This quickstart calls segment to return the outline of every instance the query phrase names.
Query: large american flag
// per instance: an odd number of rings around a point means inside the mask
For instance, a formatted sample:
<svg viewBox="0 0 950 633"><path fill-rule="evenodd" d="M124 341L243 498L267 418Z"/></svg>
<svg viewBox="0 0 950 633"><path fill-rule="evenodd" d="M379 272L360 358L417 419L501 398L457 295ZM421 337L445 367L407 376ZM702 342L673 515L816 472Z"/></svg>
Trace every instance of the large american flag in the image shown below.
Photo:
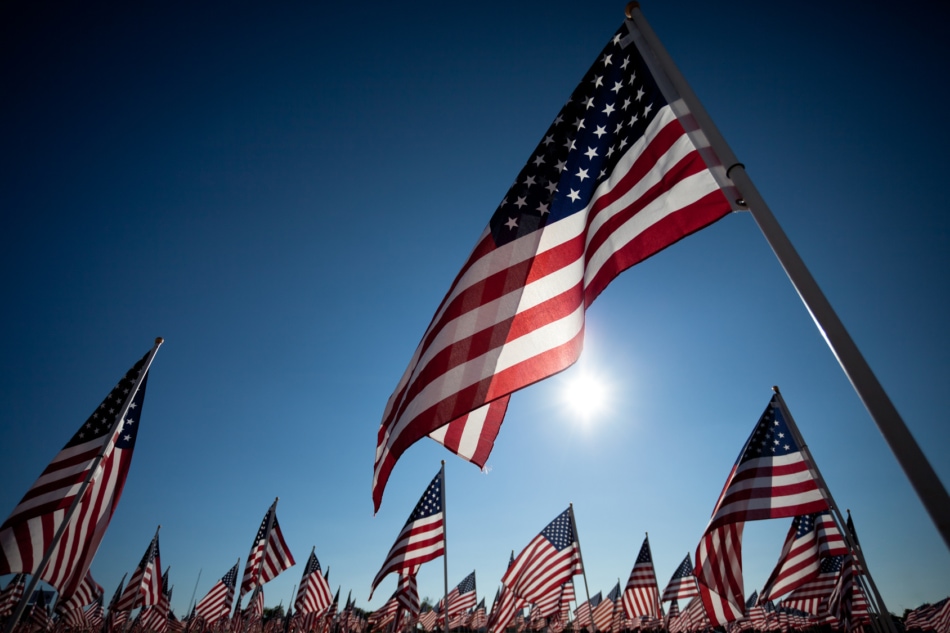
<svg viewBox="0 0 950 633"><path fill-rule="evenodd" d="M397 537L382 566L372 582L370 597L384 577L390 573L411 569L444 554L444 518L442 505L444 470L444 465L428 486Z"/></svg>
<svg viewBox="0 0 950 633"><path fill-rule="evenodd" d="M219 581L215 583L207 593L195 606L194 615L202 619L207 623L212 624L223 618L230 616L233 604L239 565L239 560Z"/></svg>
<svg viewBox="0 0 950 633"><path fill-rule="evenodd" d="M157 529L140 562L133 573L115 608L118 611L130 611L138 607L157 604L161 598L162 590L162 577L159 544L159 534Z"/></svg>
<svg viewBox="0 0 950 633"><path fill-rule="evenodd" d="M741 451L726 481L696 553L696 575L707 614L713 626L723 625L743 616L741 545L742 527L745 521L789 517L829 510L827 496L790 430L780 398L776 393L771 399Z"/></svg>
<svg viewBox="0 0 950 633"><path fill-rule="evenodd" d="M57 589L61 600L69 598L83 581L119 502L133 454L146 388L148 369L162 341L157 338L155 346L132 367L54 458L0 527L0 574L25 573L37 576ZM55 545L45 569L38 569L44 556ZM66 514L75 503L75 508L65 527ZM63 533L57 543L52 542L60 529ZM83 482L89 480L88 484L79 497Z"/></svg>
<svg viewBox="0 0 950 633"><path fill-rule="evenodd" d="M313 550L304 568L294 605L294 609L298 614L319 613L326 610L332 599L331 590L327 580L322 573L320 564Z"/></svg>
<svg viewBox="0 0 950 633"><path fill-rule="evenodd" d="M659 598L659 591L649 545L648 537L645 537L637 558L631 572L622 597L623 610L626 617L631 619L638 616L651 616L655 618L660 617Z"/></svg>
<svg viewBox="0 0 950 633"><path fill-rule="evenodd" d="M277 519L276 512L277 499L275 499L265 516L251 546L241 583L240 598L253 589L266 583L275 578L282 572L294 565L295 561L285 541Z"/></svg>
<svg viewBox="0 0 950 633"><path fill-rule="evenodd" d="M681 122L691 118L676 94L662 92L633 40L635 27L629 20L618 30L581 81L509 189L441 303L385 409L379 431L374 471L373 498L378 511L387 479L399 456L413 443L451 423L440 442L481 467L495 440L510 393L565 369L578 359L583 342L585 310L616 275L730 212L730 204ZM702 153L715 162L707 146Z"/></svg>
<svg viewBox="0 0 950 633"><path fill-rule="evenodd" d="M846 554L848 550L842 536L830 512L825 512L807 515L800 515L794 518L783 547L779 560L767 581L759 597L760 601L777 598L808 582L818 574L820 563L822 557Z"/></svg>
<svg viewBox="0 0 950 633"><path fill-rule="evenodd" d="M557 593L562 584L583 571L572 511L569 507L544 528L524 549L509 567L502 579L502 583L516 595L529 603L536 603L551 593Z"/></svg>
<svg viewBox="0 0 950 633"><path fill-rule="evenodd" d="M662 601L686 599L698 596L699 592L690 555L688 552L687 554L671 578L662 595Z"/></svg>

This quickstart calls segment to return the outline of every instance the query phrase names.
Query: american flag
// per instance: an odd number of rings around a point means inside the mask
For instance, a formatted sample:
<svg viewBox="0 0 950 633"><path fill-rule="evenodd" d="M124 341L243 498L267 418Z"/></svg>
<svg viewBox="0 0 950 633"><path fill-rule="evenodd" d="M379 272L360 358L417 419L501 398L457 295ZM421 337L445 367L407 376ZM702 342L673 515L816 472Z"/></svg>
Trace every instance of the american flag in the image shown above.
<svg viewBox="0 0 950 633"><path fill-rule="evenodd" d="M790 592L814 578L819 571L821 557L840 555L847 553L847 548L830 512L796 516L788 533L778 562L766 583L759 598L761 600L773 599Z"/></svg>
<svg viewBox="0 0 950 633"><path fill-rule="evenodd" d="M662 595L662 601L686 599L698 596L699 592L690 555L688 552L687 554L671 578Z"/></svg>
<svg viewBox="0 0 950 633"><path fill-rule="evenodd" d="M116 608L121 597L126 576L124 574L110 601L108 608L108 612L103 633L110 633L110 631L119 629L126 619L123 618L121 622L117 624L117 619L120 613L127 617L128 612L123 612L118 612Z"/></svg>
<svg viewBox="0 0 950 633"><path fill-rule="evenodd" d="M428 486L396 539L383 564L372 583L370 598L378 585L388 573L410 569L436 558L444 554L444 519L442 506L444 471L444 465Z"/></svg>
<svg viewBox="0 0 950 633"><path fill-rule="evenodd" d="M474 607L477 602L475 572L473 571L448 593L447 598L440 601L437 608L440 612L440 618L444 619L446 617L451 618L466 610ZM448 605L447 610L444 604Z"/></svg>
<svg viewBox="0 0 950 633"><path fill-rule="evenodd" d="M2 592L0 592L0 619L7 617L13 610L22 598L25 589L26 581L26 575L18 572L9 582Z"/></svg>
<svg viewBox="0 0 950 633"><path fill-rule="evenodd" d="M405 611L411 618L418 617L421 604L417 584L416 575L419 568L417 567L399 574L399 579L396 592L394 596L399 604L401 610Z"/></svg>
<svg viewBox="0 0 950 633"><path fill-rule="evenodd" d="M239 560L219 581L215 583L203 598L194 606L194 616L200 618L211 625L222 618L228 617L232 610L239 565Z"/></svg>
<svg viewBox="0 0 950 633"><path fill-rule="evenodd" d="M578 359L583 341L585 310L617 274L729 213L730 204L677 115L690 120L676 94L662 92L635 44L632 21L626 23L616 32L555 119L506 194L436 312L404 374L386 405L378 435L373 488L374 504L378 510L387 479L399 456L413 443L451 423L455 425L445 436L465 440L444 445L480 466L494 442L510 393L565 369ZM702 153L715 162L708 147Z"/></svg>
<svg viewBox="0 0 950 633"><path fill-rule="evenodd" d="M257 622L261 620L263 616L264 598L263 589L263 585L257 585L253 590L247 606L243 611L242 615L245 622Z"/></svg>
<svg viewBox="0 0 950 633"><path fill-rule="evenodd" d="M325 610L330 605L332 598L331 591L327 579L323 576L319 562L313 549L304 569L294 605L294 609L298 614L319 613Z"/></svg>
<svg viewBox="0 0 950 633"><path fill-rule="evenodd" d="M61 599L68 599L82 582L97 551L119 501L132 459L146 389L147 371L162 340L158 338L154 347L131 368L54 458L0 527L0 574L27 573L44 580L57 589ZM46 553L51 555L44 569L38 569ZM71 506L75 509L64 527L66 516ZM63 533L56 544L53 539L60 529ZM83 489L84 480L89 484Z"/></svg>
<svg viewBox="0 0 950 633"><path fill-rule="evenodd" d="M707 530L699 544L696 555L697 567L694 572L698 581L700 596L712 626L723 625L742 617L744 613L744 589L741 562L741 545L744 522L727 524Z"/></svg>
<svg viewBox="0 0 950 633"><path fill-rule="evenodd" d="M559 602L559 620L565 627L568 622L570 613L570 603L576 600L576 596L573 581L569 579L562 587Z"/></svg>
<svg viewBox="0 0 950 633"><path fill-rule="evenodd" d="M516 595L529 603L538 602L551 593L556 593L562 584L583 571L572 511L569 507L544 528L523 550L508 569L502 579L502 583Z"/></svg>
<svg viewBox="0 0 950 633"><path fill-rule="evenodd" d="M474 609L472 614L471 627L472 629L476 630L487 627L487 612L484 597Z"/></svg>
<svg viewBox="0 0 950 633"><path fill-rule="evenodd" d="M856 627L852 617L852 606L855 582L854 582L853 559L851 551L844 555L836 583L828 599L828 610L838 621L845 632L850 632Z"/></svg>
<svg viewBox="0 0 950 633"><path fill-rule="evenodd" d="M156 633L165 633L167 629L168 616L172 593L168 581L168 569L166 569L162 579L162 593L160 599L156 604L146 607L141 614L141 622L144 629L148 631L152 631Z"/></svg>
<svg viewBox="0 0 950 633"><path fill-rule="evenodd" d="M103 589L93 578L90 571L87 571L83 581L70 598L57 600L56 611L74 619L78 618L83 621L83 608L95 602L102 599Z"/></svg>
<svg viewBox="0 0 950 633"><path fill-rule="evenodd" d="M526 601L512 592L508 587L502 586L500 594L493 605L492 612L487 626L489 630L498 633L505 632L518 611L526 605Z"/></svg>
<svg viewBox="0 0 950 633"><path fill-rule="evenodd" d="M637 558L631 572L622 597L623 610L626 617L631 618L647 615L656 618L660 616L659 599L659 591L649 545L648 537L645 537Z"/></svg>
<svg viewBox="0 0 950 633"><path fill-rule="evenodd" d="M161 582L162 582L158 532L157 528L155 535L146 550L139 564L133 573L115 608L119 611L130 611L138 607L157 604L161 596L162 590Z"/></svg>
<svg viewBox="0 0 950 633"><path fill-rule="evenodd" d="M295 561L285 541L277 519L276 512L277 498L266 513L252 544L245 567L242 579L239 600L249 591L275 578L282 572L294 565Z"/></svg>
<svg viewBox="0 0 950 633"><path fill-rule="evenodd" d="M826 497L790 430L779 398L774 394L739 455L727 479L706 530L727 524L743 521L790 517L820 512L830 509Z"/></svg>
<svg viewBox="0 0 950 633"><path fill-rule="evenodd" d="M783 600L781 604L788 607L798 609L814 615L821 615L823 605L827 606L828 599L835 587L843 563L844 555L828 557L822 560L817 577L794 591Z"/></svg>
<svg viewBox="0 0 950 633"><path fill-rule="evenodd" d="M599 592L578 606L574 611L575 620L574 624L576 629L591 625L593 610L602 602L602 593Z"/></svg>
<svg viewBox="0 0 950 633"><path fill-rule="evenodd" d="M608 594L593 610L592 617L594 630L601 632L608 632L612 631L612 624L620 595L620 587L619 582Z"/></svg>

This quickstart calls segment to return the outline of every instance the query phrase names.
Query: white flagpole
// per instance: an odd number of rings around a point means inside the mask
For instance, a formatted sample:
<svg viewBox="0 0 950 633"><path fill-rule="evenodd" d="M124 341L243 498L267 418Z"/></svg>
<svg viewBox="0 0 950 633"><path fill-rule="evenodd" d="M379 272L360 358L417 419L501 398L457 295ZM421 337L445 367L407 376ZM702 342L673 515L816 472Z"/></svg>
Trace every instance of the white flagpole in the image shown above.
<svg viewBox="0 0 950 633"><path fill-rule="evenodd" d="M447 523L445 473L444 466L445 461L442 460L440 472L441 486L441 503L443 518L443 546L444 552L443 556L444 580L444 598L443 602L444 606L443 614L445 622L444 627L445 633L449 633L449 623L448 612L449 608L448 599L448 580L447 557Z"/></svg>
<svg viewBox="0 0 950 633"><path fill-rule="evenodd" d="M631 2L626 9L626 15L635 26L649 50L656 57L652 60L645 54L648 65L658 64L689 109L741 196L736 202L749 210L849 380L894 454L946 544L950 549L950 496L871 369L747 174L744 166L737 158L695 95L643 15L637 2Z"/></svg>
<svg viewBox="0 0 950 633"><path fill-rule="evenodd" d="M586 574L586 567L583 562L583 558L579 542L579 535L576 527L576 523L573 511L573 504L569 503L569 514L573 532L578 548L578 556L581 562L587 600L588 614L590 618L590 625L592 633L598 633L593 619L592 608L590 604L590 597L588 584Z"/></svg>

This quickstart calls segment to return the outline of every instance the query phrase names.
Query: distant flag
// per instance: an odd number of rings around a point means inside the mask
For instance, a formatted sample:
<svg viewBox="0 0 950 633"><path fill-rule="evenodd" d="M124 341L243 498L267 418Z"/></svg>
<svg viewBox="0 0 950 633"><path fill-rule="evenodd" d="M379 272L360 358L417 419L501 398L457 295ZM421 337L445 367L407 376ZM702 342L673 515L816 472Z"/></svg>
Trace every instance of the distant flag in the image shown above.
<svg viewBox="0 0 950 633"><path fill-rule="evenodd" d="M156 633L164 633L167 631L168 617L171 599L171 590L169 586L168 577L169 570L167 568L162 577L162 591L160 599L156 604L145 607L141 615L141 622L144 629Z"/></svg>
<svg viewBox="0 0 950 633"><path fill-rule="evenodd" d="M804 611L813 615L821 615L821 605L826 603L836 585L843 562L844 555L827 557L822 560L819 570L819 574L814 579L798 588L782 600L781 605Z"/></svg>
<svg viewBox="0 0 950 633"><path fill-rule="evenodd" d="M502 583L516 595L528 603L536 603L552 592L557 592L561 585L577 574L583 573L579 546L572 511L569 507L544 528L523 550L508 569L502 579Z"/></svg>
<svg viewBox="0 0 950 633"><path fill-rule="evenodd" d="M446 595L447 603L444 598L437 608L440 612L440 618L451 618L466 610L473 608L477 602L475 572L473 571L468 575L455 587Z"/></svg>
<svg viewBox="0 0 950 633"><path fill-rule="evenodd" d="M614 612L620 599L620 587L619 582L608 594L593 610L592 616L594 629L600 633L611 632Z"/></svg>
<svg viewBox="0 0 950 633"><path fill-rule="evenodd" d="M492 606L487 625L488 630L496 633L500 633L506 630L508 626L515 616L516 612L524 606L525 601L517 596L510 590L506 586L502 585L496 596ZM514 553L512 550L506 569L511 569L515 562Z"/></svg>
<svg viewBox="0 0 950 633"><path fill-rule="evenodd" d="M400 608L408 614L410 618L414 618L419 615L420 607L420 596L419 598L416 576L419 566L411 570L406 570L400 573L396 591L394 595Z"/></svg>
<svg viewBox="0 0 950 633"><path fill-rule="evenodd" d="M436 312L404 374L387 403L379 431L374 471L373 498L378 511L387 478L399 457L411 444L449 425L443 444L482 467L494 443L511 393L565 369L578 359L583 342L585 311L616 275L729 213L732 207L720 186L728 186L725 173L711 149L695 135L690 113L665 81L654 77L635 44L632 21L620 27L573 93L505 196Z"/></svg>
<svg viewBox="0 0 950 633"><path fill-rule="evenodd" d="M850 550L843 558L837 581L828 599L828 610L838 621L846 633L856 629L852 616L853 597L855 584L854 580L853 559Z"/></svg>
<svg viewBox="0 0 950 633"><path fill-rule="evenodd" d="M744 521L789 517L829 510L826 494L790 431L780 399L776 393L770 401L740 453L727 479L697 550L695 574L699 583L701 596L712 626L722 625L742 617L744 605L741 554L741 540Z"/></svg>
<svg viewBox="0 0 950 633"><path fill-rule="evenodd" d="M245 622L256 622L261 620L263 616L264 598L263 589L263 585L256 585L253 591L243 615Z"/></svg>
<svg viewBox="0 0 950 633"><path fill-rule="evenodd" d="M26 584L26 575L18 572L9 582L2 592L0 592L0 619L6 618L13 610L20 601L23 595Z"/></svg>
<svg viewBox="0 0 950 633"><path fill-rule="evenodd" d="M43 590L39 590L33 593L35 598L33 606L30 614L29 621L34 630L45 631L50 627L51 621L48 604L47 592Z"/></svg>
<svg viewBox="0 0 950 633"><path fill-rule="evenodd" d="M194 611L194 616L200 618L211 625L222 618L228 617L231 613L239 568L239 561L217 582L211 588L195 606Z"/></svg>
<svg viewBox="0 0 950 633"><path fill-rule="evenodd" d="M33 576L28 591L41 579L56 588L61 599L68 599L83 581L118 504L130 466L145 395L148 369L163 339L156 339L156 345L132 367L50 463L0 527L0 574L25 573ZM45 555L49 556L48 562L40 570Z"/></svg>
<svg viewBox="0 0 950 633"><path fill-rule="evenodd" d="M282 572L294 565L295 561L285 541L277 519L276 512L277 498L266 513L251 547L241 583L239 598L243 597L249 591L274 579Z"/></svg>
<svg viewBox="0 0 950 633"><path fill-rule="evenodd" d="M120 629L125 620L118 621L119 614L117 607L121 598L125 581L127 574L124 574L113 595L108 606L108 613L106 616L104 629L103 633L110 633L114 629ZM121 612L127 617L128 612Z"/></svg>
<svg viewBox="0 0 950 633"><path fill-rule="evenodd" d="M623 610L626 617L631 619L640 616L649 616L656 618L660 616L658 584L656 578L648 538L645 537L637 558L631 572L622 597Z"/></svg>
<svg viewBox="0 0 950 633"><path fill-rule="evenodd" d="M574 623L575 629L590 626L592 621L592 616L593 610L602 602L602 593L599 592L581 604L574 610L575 619Z"/></svg>
<svg viewBox="0 0 950 633"><path fill-rule="evenodd" d="M559 602L559 620L565 627L568 622L570 613L570 603L576 600L576 596L574 587L573 580L568 580L562 587Z"/></svg>
<svg viewBox="0 0 950 633"><path fill-rule="evenodd" d="M796 516L787 535L779 560L766 583L759 597L760 601L777 598L808 582L818 574L822 557L847 554L847 548L830 512L825 511L820 513Z"/></svg>
<svg viewBox="0 0 950 633"><path fill-rule="evenodd" d="M322 570L313 549L304 568L294 606L295 611L299 614L318 613L322 612L330 605L332 598L331 591L327 580L322 574Z"/></svg>
<svg viewBox="0 0 950 633"><path fill-rule="evenodd" d="M444 465L428 486L397 537L382 566L373 580L370 597L384 577L390 573L410 569L443 555L445 544L443 507L442 502L444 490Z"/></svg>
<svg viewBox="0 0 950 633"><path fill-rule="evenodd" d="M699 595L699 591L692 564L690 554L688 553L671 578L662 595L662 601L677 600L685 600Z"/></svg>
<svg viewBox="0 0 950 633"><path fill-rule="evenodd" d="M84 622L84 607L89 605L102 598L103 589L93 578L90 571L87 571L84 579L72 596L64 600L61 599L57 600L56 609L57 612L74 621Z"/></svg>
<svg viewBox="0 0 950 633"><path fill-rule="evenodd" d="M673 620L680 615L680 610L678 604L678 600L674 598L669 606L668 611L665 616L665 624L664 628L670 631Z"/></svg>
<svg viewBox="0 0 950 633"><path fill-rule="evenodd" d="M158 532L158 528L139 564L134 571L116 607L117 611L130 611L138 607L157 604L161 596L162 582Z"/></svg>

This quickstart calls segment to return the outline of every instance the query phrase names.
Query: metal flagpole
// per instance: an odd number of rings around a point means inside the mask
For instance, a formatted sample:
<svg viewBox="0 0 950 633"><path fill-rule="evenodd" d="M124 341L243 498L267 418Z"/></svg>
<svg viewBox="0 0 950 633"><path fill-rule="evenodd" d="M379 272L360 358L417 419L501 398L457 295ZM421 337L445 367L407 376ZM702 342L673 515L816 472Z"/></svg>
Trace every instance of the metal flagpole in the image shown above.
<svg viewBox="0 0 950 633"><path fill-rule="evenodd" d="M871 369L747 174L744 165L740 163L644 17L637 2L631 2L626 9L626 15L635 26L635 38L640 39L655 58L644 55L648 65L660 67L689 109L741 196L736 202L749 209L753 217L849 380L894 454L946 544L950 549L950 496Z"/></svg>
<svg viewBox="0 0 950 633"><path fill-rule="evenodd" d="M194 608L195 602L196 593L202 571L200 567L199 572L190 602L189 611L190 611Z"/></svg>
<svg viewBox="0 0 950 633"><path fill-rule="evenodd" d="M14 612L7 620L3 633L11 633L22 616L29 598L32 594L69 524L97 470L107 450L114 445L116 431L123 423L134 395L138 390L148 371L158 349L164 342L164 338L158 337L134 384L130 396L126 400L116 418L110 431L111 440L105 443L102 450L93 461L69 508L63 516L63 520L57 529L52 540L36 570L31 575L30 580Z"/></svg>
<svg viewBox="0 0 950 633"><path fill-rule="evenodd" d="M444 467L445 461L442 459L440 473L441 487L441 503L443 518L443 547L444 551L443 555L444 569L444 598L443 602L444 606L443 613L445 623L444 627L445 633L449 633L448 604L448 582L447 559L447 521L445 483L445 471Z"/></svg>
<svg viewBox="0 0 950 633"><path fill-rule="evenodd" d="M569 503L569 513L575 540L577 543L578 551L578 555L580 559L582 568L582 574L584 579L585 591L587 595L587 601L588 613L590 620L591 629L592 633L598 633L593 619L592 608L590 604L590 597L586 573L586 567L583 562L583 557L579 542L579 537L576 526L576 523L573 511L573 504Z"/></svg>
<svg viewBox="0 0 950 633"><path fill-rule="evenodd" d="M773 386L772 388L785 416L787 425L800 449L812 475L818 483L822 493L829 505L836 523L849 549L857 553L858 559L873 591L874 601L881 619L885 620L887 629L891 633L897 633L889 614L875 584L862 554L857 548L830 490L809 450L805 441L777 386Z"/></svg>

